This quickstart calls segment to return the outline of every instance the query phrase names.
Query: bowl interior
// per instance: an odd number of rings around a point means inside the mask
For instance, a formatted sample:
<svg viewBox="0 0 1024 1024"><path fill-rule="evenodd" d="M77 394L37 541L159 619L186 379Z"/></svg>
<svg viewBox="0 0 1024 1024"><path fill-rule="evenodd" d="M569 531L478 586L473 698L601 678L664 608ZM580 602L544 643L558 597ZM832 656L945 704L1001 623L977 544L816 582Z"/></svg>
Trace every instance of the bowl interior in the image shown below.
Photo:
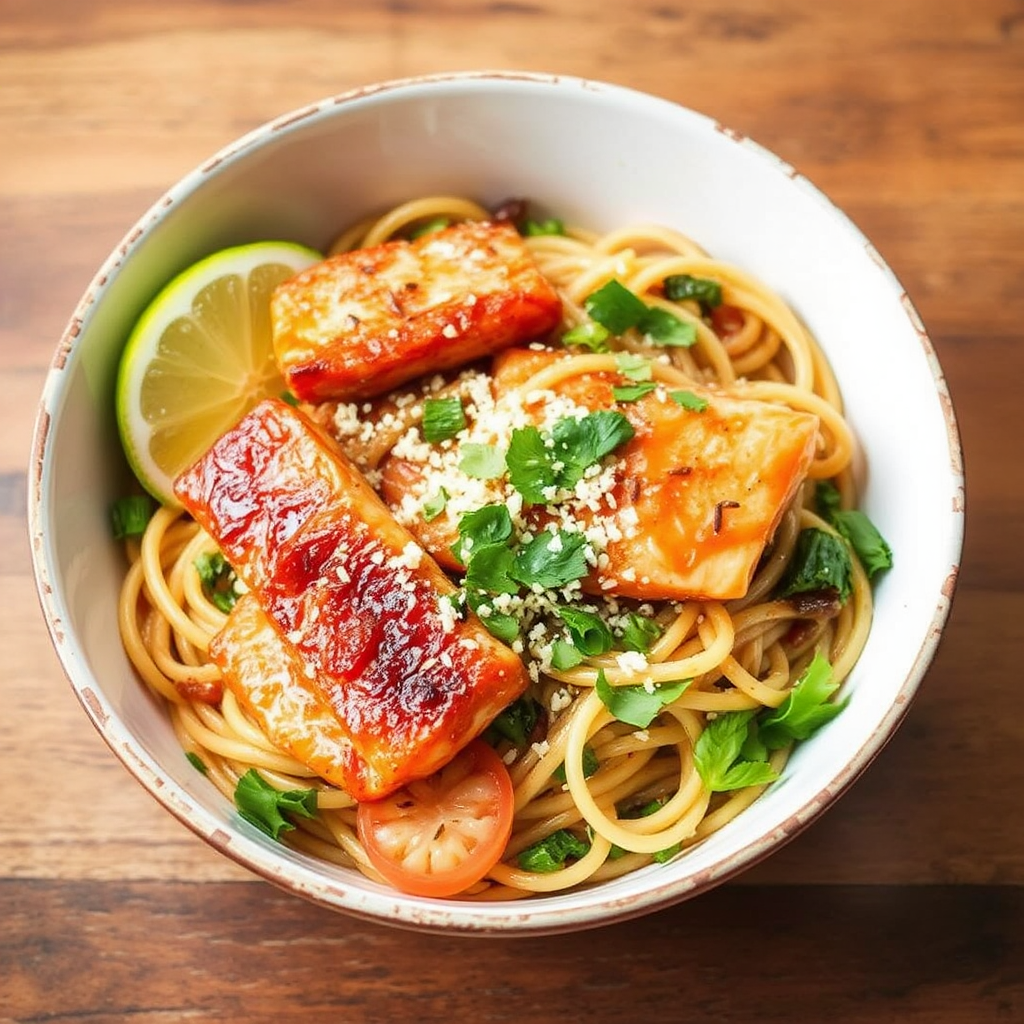
<svg viewBox="0 0 1024 1024"><path fill-rule="evenodd" d="M899 721L930 659L947 612L962 538L962 479L955 423L935 355L901 287L865 238L809 183L765 150L687 109L612 86L563 78L484 74L396 83L325 101L255 131L192 173L150 210L107 262L74 315L43 394L30 499L30 522L39 591L59 655L89 715L129 770L188 826L251 869L318 902L412 927L493 931L563 931L640 913L709 887L767 853L814 817L866 766ZM525 195L551 214L599 230L637 222L665 223L694 238L710 252L757 275L786 298L821 342L834 368L862 447L862 505L892 545L896 564L876 588L876 619L865 651L847 685L850 707L792 758L783 779L734 822L669 865L655 866L598 888L508 905L429 901L395 894L343 869L328 867L272 842L248 826L185 760L160 709L137 682L118 642L115 603L124 565L108 531L108 505L128 484L112 413L117 357L135 318L163 283L194 260L225 245L282 237L323 249L340 228L365 214L429 193L465 194L485 204Z"/></svg>

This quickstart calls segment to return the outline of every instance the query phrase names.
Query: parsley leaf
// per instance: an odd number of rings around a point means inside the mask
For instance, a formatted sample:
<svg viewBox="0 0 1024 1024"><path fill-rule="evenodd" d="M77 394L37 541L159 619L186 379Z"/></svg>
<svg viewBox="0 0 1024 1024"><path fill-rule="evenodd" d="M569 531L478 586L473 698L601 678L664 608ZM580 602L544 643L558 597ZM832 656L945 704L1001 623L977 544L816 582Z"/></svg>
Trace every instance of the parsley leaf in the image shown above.
<svg viewBox="0 0 1024 1024"><path fill-rule="evenodd" d="M570 642L563 640L557 640L552 644L551 665L556 671L563 671L579 665L583 659L583 654Z"/></svg>
<svg viewBox="0 0 1024 1024"><path fill-rule="evenodd" d="M708 407L708 400L688 390L674 390L669 392L669 396L675 403L688 410L698 412L702 412Z"/></svg>
<svg viewBox="0 0 1024 1024"><path fill-rule="evenodd" d="M893 563L892 550L868 516L859 509L841 510L839 491L830 480L818 481L815 493L816 504L820 513L850 544L870 579L879 571L890 568Z"/></svg>
<svg viewBox="0 0 1024 1024"><path fill-rule="evenodd" d="M516 594L520 588L519 583L514 574L516 570L515 555L511 549L501 544L489 544L479 547L474 547L468 560L464 581L466 586L493 594Z"/></svg>
<svg viewBox="0 0 1024 1024"><path fill-rule="evenodd" d="M523 870L539 873L550 873L562 869L568 859L580 859L590 851L590 844L567 829L560 829L519 853L517 860L519 865Z"/></svg>
<svg viewBox="0 0 1024 1024"><path fill-rule="evenodd" d="M572 607L560 607L556 610L559 616L567 625L574 647L586 655L595 656L605 653L610 650L613 644L612 633L603 620L595 613Z"/></svg>
<svg viewBox="0 0 1024 1024"><path fill-rule="evenodd" d="M498 446L486 444L468 442L460 446L461 459L459 465L459 469L468 476L478 479L493 479L502 476L505 471L505 454Z"/></svg>
<svg viewBox="0 0 1024 1024"><path fill-rule="evenodd" d="M627 613L627 621L622 633L622 643L626 649L642 653L646 653L663 632L661 626L654 620L631 611Z"/></svg>
<svg viewBox="0 0 1024 1024"><path fill-rule="evenodd" d="M113 502L110 509L111 529L116 540L141 536L155 511L155 502L147 495L128 495Z"/></svg>
<svg viewBox="0 0 1024 1024"><path fill-rule="evenodd" d="M237 578L234 571L220 551L210 553L202 553L195 558L194 564L199 576L204 594L221 612L228 613L235 605L238 595L234 587Z"/></svg>
<svg viewBox="0 0 1024 1024"><path fill-rule="evenodd" d="M652 379L652 364L650 360L643 356L630 352L618 352L615 357L617 370L632 381L648 381Z"/></svg>
<svg viewBox="0 0 1024 1024"><path fill-rule="evenodd" d="M535 729L539 715L539 705L532 697L524 696L506 706L491 723L490 730L520 748L524 747Z"/></svg>
<svg viewBox="0 0 1024 1024"><path fill-rule="evenodd" d="M584 347L598 353L608 351L609 347L607 343L610 336L608 329L594 321L574 326L562 336L562 345Z"/></svg>
<svg viewBox="0 0 1024 1024"><path fill-rule="evenodd" d="M560 530L553 534L545 530L516 550L510 572L513 578L531 588L537 585L545 589L558 589L586 575L589 570L584 553L587 542L585 534Z"/></svg>
<svg viewBox="0 0 1024 1024"><path fill-rule="evenodd" d="M777 749L786 746L794 740L803 740L841 712L846 705L847 700L837 703L831 702L831 698L840 685L833 681L831 664L822 655L816 654L783 703L763 716L758 723L758 739L769 749Z"/></svg>
<svg viewBox="0 0 1024 1024"><path fill-rule="evenodd" d="M696 343L697 337L696 327L691 322L682 320L674 314L660 307L650 307L641 319L637 322L636 327L652 344L670 347L689 347Z"/></svg>
<svg viewBox="0 0 1024 1024"><path fill-rule="evenodd" d="M443 486L442 486L434 496L424 501L421 507L421 513L422 517L425 522L431 522L441 514L445 509L450 496Z"/></svg>
<svg viewBox="0 0 1024 1024"><path fill-rule="evenodd" d="M476 549L495 544L503 544L511 538L513 528L510 514L507 507L501 504L490 504L463 514L460 518L458 525L459 540L451 548L452 553L464 566Z"/></svg>
<svg viewBox="0 0 1024 1024"><path fill-rule="evenodd" d="M677 274L666 277L663 281L665 297L673 301L682 301L691 300L699 302L702 314L707 315L709 310L722 304L722 289L720 283L711 279L697 277L687 274Z"/></svg>
<svg viewBox="0 0 1024 1024"><path fill-rule="evenodd" d="M488 596L478 591L467 591L467 602L491 635L505 643L509 644L519 637L519 621L511 615L499 611L493 607Z"/></svg>
<svg viewBox="0 0 1024 1024"><path fill-rule="evenodd" d="M617 402L632 402L641 398L657 388L657 384L650 381L629 385L619 386L613 386L613 399Z"/></svg>
<svg viewBox="0 0 1024 1024"><path fill-rule="evenodd" d="M438 399L425 399L423 406L422 432L426 442L435 443L454 437L466 427L466 420L461 400L458 396Z"/></svg>
<svg viewBox="0 0 1024 1024"><path fill-rule="evenodd" d="M842 538L830 532L812 526L801 531L797 539L794 552L780 587L779 596L785 597L800 593L831 589L837 591L840 602L845 602L852 592L852 568L849 548Z"/></svg>
<svg viewBox="0 0 1024 1024"><path fill-rule="evenodd" d="M588 744L584 744L581 757L581 766L584 778L589 778L599 770L600 766L600 762L593 748ZM564 762L553 771L553 777L564 784L567 780Z"/></svg>
<svg viewBox="0 0 1024 1024"><path fill-rule="evenodd" d="M724 792L768 783L777 779L777 774L767 761L745 761L740 759L754 715L754 710L722 713L708 722L694 747L694 762L703 783L712 792Z"/></svg>
<svg viewBox="0 0 1024 1024"><path fill-rule="evenodd" d="M614 335L621 335L630 328L636 326L650 308L638 296L615 279L611 279L607 283L584 299L584 307L589 316L606 328Z"/></svg>
<svg viewBox="0 0 1024 1024"><path fill-rule="evenodd" d="M506 458L510 482L528 504L544 504L548 499L545 494L545 490L556 486L556 475L550 450L545 446L543 436L537 427L533 425L515 429L512 433Z"/></svg>
<svg viewBox="0 0 1024 1024"><path fill-rule="evenodd" d="M656 685L651 693L644 685L610 686L603 671L599 669L596 684L596 691L602 702L616 719L641 729L646 728L660 712L662 708L676 700L691 685L692 679Z"/></svg>
<svg viewBox="0 0 1024 1024"><path fill-rule="evenodd" d="M317 810L317 793L315 789L280 791L269 785L256 769L251 768L239 779L234 795L234 800L240 816L274 839L279 839L281 832L294 829L294 824L283 816L284 812L308 818L316 817Z"/></svg>
<svg viewBox="0 0 1024 1024"><path fill-rule="evenodd" d="M557 218L548 218L542 221L526 220L522 227L522 234L527 237L535 236L556 235L565 235L565 230L563 221Z"/></svg>

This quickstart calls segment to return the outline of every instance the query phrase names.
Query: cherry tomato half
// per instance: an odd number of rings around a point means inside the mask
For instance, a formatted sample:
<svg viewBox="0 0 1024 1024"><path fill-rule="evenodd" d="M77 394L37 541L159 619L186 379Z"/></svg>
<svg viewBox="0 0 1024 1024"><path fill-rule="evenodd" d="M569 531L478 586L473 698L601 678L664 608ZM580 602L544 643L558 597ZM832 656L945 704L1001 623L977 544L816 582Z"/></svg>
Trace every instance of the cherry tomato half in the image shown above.
<svg viewBox="0 0 1024 1024"><path fill-rule="evenodd" d="M726 339L742 330L746 319L742 310L733 306L722 304L712 310L710 316L713 328L719 336Z"/></svg>
<svg viewBox="0 0 1024 1024"><path fill-rule="evenodd" d="M509 774L498 755L484 741L476 740L463 749L451 762L429 778L412 783L380 801L360 803L357 814L357 833L373 866L396 888L414 895L438 897L455 895L481 879L500 859L511 833L514 805L513 789Z"/></svg>

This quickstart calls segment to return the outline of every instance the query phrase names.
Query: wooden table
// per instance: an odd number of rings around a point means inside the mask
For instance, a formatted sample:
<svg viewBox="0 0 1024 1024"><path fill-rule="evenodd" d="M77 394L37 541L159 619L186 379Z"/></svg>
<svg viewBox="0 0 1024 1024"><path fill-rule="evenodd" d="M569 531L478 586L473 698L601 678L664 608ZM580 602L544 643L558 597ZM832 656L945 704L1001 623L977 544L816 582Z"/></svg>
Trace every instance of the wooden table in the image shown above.
<svg viewBox="0 0 1024 1024"><path fill-rule="evenodd" d="M0 0L0 664L0 1021L461 1021L823 1021L977 1022L1024 1020L1024 679L1024 473L1021 465L1024 296L1024 8L1018 0L863 0L855 5L808 0L637 0L534 0L476 3L466 0L309 0L285 4L188 0ZM772 148L823 188L873 240L907 287L929 328L959 413L968 470L968 533L959 590L943 645L908 719L874 766L837 807L785 849L729 886L649 918L572 937L486 941L420 936L345 918L282 894L215 854L158 807L114 760L78 706L52 652L34 594L25 527L25 471L37 398L62 326L96 268L129 226L170 183L232 138L283 110L375 79L472 67L523 68L599 77L660 94L703 111Z"/></svg>

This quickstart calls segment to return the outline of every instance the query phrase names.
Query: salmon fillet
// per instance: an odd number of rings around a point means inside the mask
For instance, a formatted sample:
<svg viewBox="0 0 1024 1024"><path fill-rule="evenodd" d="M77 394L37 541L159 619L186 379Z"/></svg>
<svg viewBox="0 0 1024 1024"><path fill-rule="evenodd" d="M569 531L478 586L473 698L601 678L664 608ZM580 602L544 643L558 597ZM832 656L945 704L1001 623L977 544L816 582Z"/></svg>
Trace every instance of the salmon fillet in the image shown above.
<svg viewBox="0 0 1024 1024"><path fill-rule="evenodd" d="M176 494L217 542L250 590L277 639L270 638L247 602L239 602L211 649L230 686L275 741L325 777L344 779L343 787L356 799L376 799L443 766L527 686L526 672L517 655L490 634L471 613L462 618L445 599L457 589L392 514L346 457L299 412L281 401L263 401L176 482ZM343 752L331 777L324 774L323 759L304 760L326 724L330 712L341 728L331 736L349 739L357 757ZM299 704L313 711L294 720L280 708ZM275 690L269 691L259 661L274 667ZM287 529L270 521L283 511L290 519ZM241 466L230 467L230 456L248 453ZM311 689L316 701L300 695Z"/></svg>
<svg viewBox="0 0 1024 1024"><path fill-rule="evenodd" d="M514 344L547 334L562 321L561 299L535 265L522 239L511 225L466 221L411 241L397 240L331 257L278 286L271 301L271 316L275 359L294 395L307 402L373 397L414 378L465 364Z"/></svg>

